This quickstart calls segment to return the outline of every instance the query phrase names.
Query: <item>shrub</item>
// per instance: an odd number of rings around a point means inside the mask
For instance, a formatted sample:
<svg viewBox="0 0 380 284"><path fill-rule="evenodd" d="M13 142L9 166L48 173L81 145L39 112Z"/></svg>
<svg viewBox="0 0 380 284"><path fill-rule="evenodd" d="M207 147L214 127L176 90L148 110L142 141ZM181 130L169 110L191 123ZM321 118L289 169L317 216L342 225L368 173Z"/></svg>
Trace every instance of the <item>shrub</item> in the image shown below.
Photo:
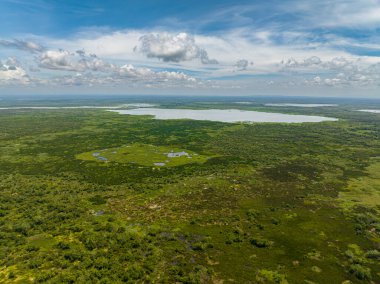
<svg viewBox="0 0 380 284"><path fill-rule="evenodd" d="M280 284L288 284L285 275L281 274L276 271L266 270L267 269L263 269L259 271L257 276L256 279L261 283L266 283L269 281Z"/></svg>
<svg viewBox="0 0 380 284"><path fill-rule="evenodd" d="M364 267L362 265L358 264L352 264L349 269L349 272L354 275L359 279L362 280L371 280L371 272L370 268Z"/></svg>
<svg viewBox="0 0 380 284"><path fill-rule="evenodd" d="M40 260L32 259L27 262L27 267L31 269L35 269L41 266L41 264L42 264Z"/></svg>
<svg viewBox="0 0 380 284"><path fill-rule="evenodd" d="M233 238L233 242L237 243L242 242L243 242L243 238L239 235L237 235Z"/></svg>
<svg viewBox="0 0 380 284"><path fill-rule="evenodd" d="M8 279L14 279L16 276L14 272L12 271L11 270L8 274Z"/></svg>
<svg viewBox="0 0 380 284"><path fill-rule="evenodd" d="M193 244L191 245L193 246L191 246L193 250L198 251L202 251L206 249L206 244L201 242L197 242Z"/></svg>
<svg viewBox="0 0 380 284"><path fill-rule="evenodd" d="M22 224L16 224L13 228L14 231L23 235L26 236L28 235L28 232L30 228L29 224L25 223L20 223Z"/></svg>
<svg viewBox="0 0 380 284"><path fill-rule="evenodd" d="M100 256L102 257L97 257L94 261L93 265L96 269L100 270L104 269L108 269L110 268L110 264L109 260L105 257Z"/></svg>
<svg viewBox="0 0 380 284"><path fill-rule="evenodd" d="M376 259L380 259L380 252L377 250L369 250L371 251L367 251L365 255L367 257L365 258Z"/></svg>
<svg viewBox="0 0 380 284"><path fill-rule="evenodd" d="M250 241L251 244L259 248L263 248L270 247L271 243L270 241L262 238L252 238Z"/></svg>
<svg viewBox="0 0 380 284"><path fill-rule="evenodd" d="M368 262L364 257L365 255L361 248L357 245L355 244L352 244L348 245L349 249L345 252L345 254L349 259L350 263L355 264L364 264Z"/></svg>
<svg viewBox="0 0 380 284"><path fill-rule="evenodd" d="M65 259L70 261L73 262L78 260L82 260L83 258L83 257L82 253L74 251L70 251L66 253L65 252L64 257Z"/></svg>
<svg viewBox="0 0 380 284"><path fill-rule="evenodd" d="M56 245L57 247L58 248L62 250L65 250L70 249L70 245L67 243L61 241Z"/></svg>
<svg viewBox="0 0 380 284"><path fill-rule="evenodd" d="M136 281L143 278L144 274L144 272L143 268L137 265L133 265L124 272L122 278L123 281Z"/></svg>
<svg viewBox="0 0 380 284"><path fill-rule="evenodd" d="M255 220L256 216L257 218L259 214L256 210L252 209L249 209L246 213L246 214L248 218L248 220L252 221Z"/></svg>
<svg viewBox="0 0 380 284"><path fill-rule="evenodd" d="M90 202L94 205L101 205L106 203L106 199L105 199L101 196L100 195L96 195L90 198L89 199Z"/></svg>
<svg viewBox="0 0 380 284"><path fill-rule="evenodd" d="M35 279L36 283L43 283L47 282L47 281L55 276L55 275L56 274L51 271L44 271L42 272L40 273L42 274L37 275Z"/></svg>
<svg viewBox="0 0 380 284"><path fill-rule="evenodd" d="M30 245L26 247L26 251L28 252L32 252L40 250L38 249L40 248L32 245Z"/></svg>

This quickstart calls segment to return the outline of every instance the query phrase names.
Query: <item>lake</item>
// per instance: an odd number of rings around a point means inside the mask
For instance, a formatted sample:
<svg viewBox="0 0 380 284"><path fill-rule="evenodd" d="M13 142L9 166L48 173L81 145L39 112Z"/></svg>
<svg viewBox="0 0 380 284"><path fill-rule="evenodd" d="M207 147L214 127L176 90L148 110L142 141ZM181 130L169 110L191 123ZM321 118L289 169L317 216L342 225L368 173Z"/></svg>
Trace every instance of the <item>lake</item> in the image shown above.
<svg viewBox="0 0 380 284"><path fill-rule="evenodd" d="M239 122L266 122L289 123L317 122L330 121L336 121L339 119L319 116L298 115L275 113L251 111L247 111L235 109L228 109L224 110L220 109L195 110L189 109L171 109L149 108L136 108L138 109L122 110L110 110L108 111L129 115L147 115L154 116L155 119L165 120L172 119L180 119L203 120L232 123Z"/></svg>
<svg viewBox="0 0 380 284"><path fill-rule="evenodd" d="M360 110L358 111L364 112L375 113L379 113L380 115L380 110L370 109L362 109L364 110Z"/></svg>
<svg viewBox="0 0 380 284"><path fill-rule="evenodd" d="M124 104L113 106L61 106L26 106L6 107L0 107L0 110L19 110L26 109L45 110L66 109L111 109L132 108L138 108L153 107L157 106L155 104L141 103L131 103L129 104Z"/></svg>
<svg viewBox="0 0 380 284"><path fill-rule="evenodd" d="M328 107L339 106L336 104L309 104L291 103L268 103L264 105L267 106L284 107L305 107L309 108L318 107Z"/></svg>

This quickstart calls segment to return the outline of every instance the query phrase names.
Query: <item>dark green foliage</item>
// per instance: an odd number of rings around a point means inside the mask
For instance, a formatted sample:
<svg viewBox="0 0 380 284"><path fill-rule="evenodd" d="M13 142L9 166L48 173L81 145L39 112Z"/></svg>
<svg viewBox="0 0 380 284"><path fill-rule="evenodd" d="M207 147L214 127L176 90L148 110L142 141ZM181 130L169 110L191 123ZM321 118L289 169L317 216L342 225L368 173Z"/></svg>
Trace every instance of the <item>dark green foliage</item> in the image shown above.
<svg viewBox="0 0 380 284"><path fill-rule="evenodd" d="M251 238L250 241L250 243L256 247L261 248L265 248L270 247L271 243L271 242L265 239L261 238Z"/></svg>
<svg viewBox="0 0 380 284"><path fill-rule="evenodd" d="M8 273L8 279L15 279L16 276L14 272L12 271Z"/></svg>
<svg viewBox="0 0 380 284"><path fill-rule="evenodd" d="M71 247L70 246L68 243L61 241L57 244L57 248L61 249L62 250L67 250Z"/></svg>
<svg viewBox="0 0 380 284"><path fill-rule="evenodd" d="M371 271L370 269L359 264L352 264L349 269L350 273L351 273L357 277L358 279L363 280L370 280L372 279L371 275Z"/></svg>
<svg viewBox="0 0 380 284"><path fill-rule="evenodd" d="M365 255L367 258L372 259L380 259L380 252L377 250L369 250L371 251L367 251Z"/></svg>
<svg viewBox="0 0 380 284"><path fill-rule="evenodd" d="M89 199L90 202L95 205L101 205L106 203L106 199L105 199L100 195L96 195L90 198Z"/></svg>

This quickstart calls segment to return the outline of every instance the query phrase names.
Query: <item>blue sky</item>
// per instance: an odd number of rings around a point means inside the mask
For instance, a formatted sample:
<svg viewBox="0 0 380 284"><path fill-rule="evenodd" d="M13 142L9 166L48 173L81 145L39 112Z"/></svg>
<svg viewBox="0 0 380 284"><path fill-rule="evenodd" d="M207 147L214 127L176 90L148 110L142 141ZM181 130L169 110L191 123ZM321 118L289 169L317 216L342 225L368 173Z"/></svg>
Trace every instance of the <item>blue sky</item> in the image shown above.
<svg viewBox="0 0 380 284"><path fill-rule="evenodd" d="M380 0L337 0L303 1L297 0L241 1L174 1L170 0L152 1L106 1L0 0L2 23L0 27L0 93L54 93L99 93L136 94L140 93L219 94L253 94L377 96L380 92Z"/></svg>

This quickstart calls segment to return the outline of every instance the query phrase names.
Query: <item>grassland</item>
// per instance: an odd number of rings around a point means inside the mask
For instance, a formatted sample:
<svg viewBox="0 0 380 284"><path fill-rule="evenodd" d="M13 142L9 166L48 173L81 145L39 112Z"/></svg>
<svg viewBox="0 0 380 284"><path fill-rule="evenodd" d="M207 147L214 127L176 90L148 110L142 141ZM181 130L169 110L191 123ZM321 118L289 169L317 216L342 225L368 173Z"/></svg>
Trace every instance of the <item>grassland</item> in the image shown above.
<svg viewBox="0 0 380 284"><path fill-rule="evenodd" d="M379 159L373 159L368 167L365 172L365 175L351 180L350 181L345 191L340 192L339 197L342 203L342 207L346 210L351 211L354 207L362 206L376 210L379 214L380 212L380 163Z"/></svg>
<svg viewBox="0 0 380 284"><path fill-rule="evenodd" d="M152 167L173 167L193 163L203 163L207 161L208 157L203 155L200 155L192 151L164 146L158 146L135 143L131 145L124 145L119 147L108 149L103 149L82 153L76 156L76 158L87 161L93 161L107 163L111 162L122 163L129 163Z"/></svg>
<svg viewBox="0 0 380 284"><path fill-rule="evenodd" d="M283 112L322 115L341 118L338 122L298 124L229 124L201 121L163 121L143 117L125 116L99 110L18 110L0 112L0 283L380 283L380 237L379 192L380 116L353 111L353 105L320 109L285 108ZM172 166L151 166L172 151L189 153L193 158L173 157ZM211 107L207 102L167 103L163 107ZM98 160L92 154L102 151L108 162ZM271 109L260 105L240 106L245 109ZM220 107L231 108L231 103L225 102Z"/></svg>

